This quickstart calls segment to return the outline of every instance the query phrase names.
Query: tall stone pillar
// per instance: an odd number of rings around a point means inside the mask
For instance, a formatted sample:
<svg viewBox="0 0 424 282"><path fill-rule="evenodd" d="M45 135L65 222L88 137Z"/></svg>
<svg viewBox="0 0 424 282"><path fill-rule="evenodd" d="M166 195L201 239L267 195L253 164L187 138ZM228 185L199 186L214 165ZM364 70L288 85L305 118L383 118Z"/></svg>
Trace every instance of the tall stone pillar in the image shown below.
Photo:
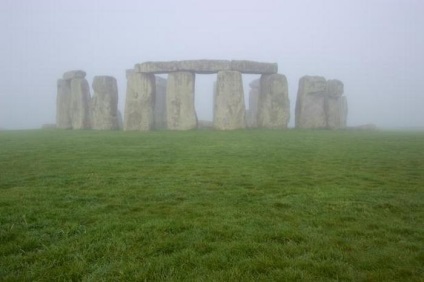
<svg viewBox="0 0 424 282"><path fill-rule="evenodd" d="M214 128L222 130L229 130L246 128L246 114L242 80L242 76L240 72L236 71L219 71L217 77L217 87L214 108Z"/></svg>
<svg viewBox="0 0 424 282"><path fill-rule="evenodd" d="M348 105L346 96L342 96L341 99L341 109L342 107L341 114L341 128L346 128L347 126L347 121L348 109Z"/></svg>
<svg viewBox="0 0 424 282"><path fill-rule="evenodd" d="M88 129L91 127L90 116L90 88L88 82L85 78L74 78L70 81L71 95L71 110L70 108L72 123L72 129Z"/></svg>
<svg viewBox="0 0 424 282"><path fill-rule="evenodd" d="M147 131L152 129L154 121L154 113L155 83L155 78L154 74L130 72L131 73L127 73L127 88L125 109L124 118L124 130L130 130Z"/></svg>
<svg viewBox="0 0 424 282"><path fill-rule="evenodd" d="M269 128L276 128L283 129L287 127L290 116L290 105L288 95L288 85L286 77L280 74L267 74L261 76L260 83L260 92L258 101L257 120L258 127Z"/></svg>
<svg viewBox="0 0 424 282"><path fill-rule="evenodd" d="M156 76L156 93L155 97L154 114L154 127L158 129L162 129L167 128L167 117L166 102L166 98L167 80L159 76Z"/></svg>
<svg viewBox="0 0 424 282"><path fill-rule="evenodd" d="M194 96L195 82L195 74L190 72L173 72L168 75L166 100L167 118L167 127L171 130L187 130L197 128L197 118L195 110Z"/></svg>
<svg viewBox="0 0 424 282"><path fill-rule="evenodd" d="M90 89L87 81L85 78L86 72L79 70L65 72L63 75L63 79L58 79L57 108L57 113L56 117L57 123L57 128L70 129L87 129L91 127L90 116Z"/></svg>
<svg viewBox="0 0 424 282"><path fill-rule="evenodd" d="M343 95L344 90L344 86L342 82L338 80L327 80L327 97L326 102L327 124L328 129L340 129L346 127L347 103L346 99Z"/></svg>
<svg viewBox="0 0 424 282"><path fill-rule="evenodd" d="M71 100L71 95L70 80L58 79L57 84L57 88L56 111L56 127L62 129L72 129L72 122L70 110Z"/></svg>
<svg viewBox="0 0 424 282"><path fill-rule="evenodd" d="M247 123L249 127L253 128L257 127L257 118L258 102L260 91L260 79L256 79L249 84L250 88L249 95L249 107L247 113Z"/></svg>
<svg viewBox="0 0 424 282"><path fill-rule="evenodd" d="M303 76L299 82L299 87L297 95L295 118L295 124L296 128L326 128L327 126L325 106L327 89L327 84L324 77L314 76Z"/></svg>
<svg viewBox="0 0 424 282"><path fill-rule="evenodd" d="M95 76L93 82L92 87L94 93L91 102L91 115L92 129L103 130L115 130L119 128L118 115L118 93L117 82L115 78L110 76Z"/></svg>

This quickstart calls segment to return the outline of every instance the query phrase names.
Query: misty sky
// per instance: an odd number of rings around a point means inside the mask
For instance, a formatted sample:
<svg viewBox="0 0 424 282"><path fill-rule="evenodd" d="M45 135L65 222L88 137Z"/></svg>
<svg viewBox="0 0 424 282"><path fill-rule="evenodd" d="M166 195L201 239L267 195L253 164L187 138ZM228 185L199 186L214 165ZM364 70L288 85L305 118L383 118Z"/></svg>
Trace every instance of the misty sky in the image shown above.
<svg viewBox="0 0 424 282"><path fill-rule="evenodd" d="M349 106L348 125L374 123L381 127L424 127L424 0L246 0L242 1L218 0L141 1L73 0L0 0L0 128L12 129L39 128L43 123L55 123L56 105L56 82L66 70L85 69L90 86L95 75L111 75L118 79L120 111L124 110L126 85L125 70L145 61L200 59L244 59L278 63L279 72L287 76L289 84L289 95L292 109L290 125L294 124L294 110L299 78L305 75L319 75L331 79L337 78L343 81ZM200 119L210 120L212 116L212 87L217 75L196 75L196 110ZM244 75L246 95L248 91L248 83L259 75Z"/></svg>

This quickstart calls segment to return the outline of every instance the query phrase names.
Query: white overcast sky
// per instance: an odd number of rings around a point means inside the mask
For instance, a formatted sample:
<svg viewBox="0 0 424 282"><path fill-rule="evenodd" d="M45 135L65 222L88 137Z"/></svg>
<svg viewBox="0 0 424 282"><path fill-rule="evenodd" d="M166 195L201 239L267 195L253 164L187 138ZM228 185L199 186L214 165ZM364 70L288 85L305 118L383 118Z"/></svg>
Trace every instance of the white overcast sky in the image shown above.
<svg viewBox="0 0 424 282"><path fill-rule="evenodd" d="M117 78L119 89L119 109L124 110L126 85L125 70L145 61L197 59L244 59L278 63L279 72L287 76L289 84L289 95L292 107L290 125L294 120L294 110L299 78L305 75L319 75L329 79L343 80L349 105L348 125L374 123L381 127L424 127L424 1L418 0L229 0L161 0L150 1L122 0L117 1L105 0L0 0L0 128L39 128L43 123L55 123L56 82L66 70L85 69L90 86L95 75L111 75ZM196 109L200 119L212 119L212 84L217 75L197 75L196 80ZM246 84L258 76L245 75L245 94L249 90Z"/></svg>

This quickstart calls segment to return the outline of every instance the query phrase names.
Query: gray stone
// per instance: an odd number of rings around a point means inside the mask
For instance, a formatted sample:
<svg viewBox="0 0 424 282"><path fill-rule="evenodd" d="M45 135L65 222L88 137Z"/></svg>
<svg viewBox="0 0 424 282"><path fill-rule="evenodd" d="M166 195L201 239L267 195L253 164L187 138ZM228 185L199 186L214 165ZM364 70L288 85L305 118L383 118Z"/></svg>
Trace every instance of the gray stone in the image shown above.
<svg viewBox="0 0 424 282"><path fill-rule="evenodd" d="M327 80L327 94L325 107L327 120L327 128L332 129L337 129L346 128L347 104L346 98L343 96L343 91L344 87L342 82L338 80Z"/></svg>
<svg viewBox="0 0 424 282"><path fill-rule="evenodd" d="M230 70L230 61L226 60L184 60L186 61L182 61L178 62L178 70L181 71L187 71L202 74L206 74L217 73L218 71L225 70Z"/></svg>
<svg viewBox="0 0 424 282"><path fill-rule="evenodd" d="M249 74L270 74L277 73L278 71L278 65L275 63L268 63L251 61L243 60L235 60L231 61L231 70Z"/></svg>
<svg viewBox="0 0 424 282"><path fill-rule="evenodd" d="M288 95L288 85L286 77L280 74L272 74L268 75L262 75L260 81L261 88L258 101L257 119L258 127L268 128L283 129L287 128L290 116L290 105Z"/></svg>
<svg viewBox="0 0 424 282"><path fill-rule="evenodd" d="M91 117L92 129L101 130L114 130L119 129L118 118L118 111L117 107L118 103L118 93L117 82L115 78L110 76L95 76L93 82L92 86L93 90L93 96L91 100Z"/></svg>
<svg viewBox="0 0 424 282"><path fill-rule="evenodd" d="M118 129L121 130L123 129L123 119L121 111L118 110Z"/></svg>
<svg viewBox="0 0 424 282"><path fill-rule="evenodd" d="M194 98L195 78L194 73L188 72L173 72L168 75L166 100L167 118L167 128L173 130L189 130L197 127L197 118L195 110Z"/></svg>
<svg viewBox="0 0 424 282"><path fill-rule="evenodd" d="M342 96L341 107L342 107L341 114L341 128L347 128L347 123L348 109L348 105L346 96Z"/></svg>
<svg viewBox="0 0 424 282"><path fill-rule="evenodd" d="M72 70L74 71L69 71L64 73L63 75L63 79L68 80L70 80L74 78L85 78L87 73L81 70Z"/></svg>
<svg viewBox="0 0 424 282"><path fill-rule="evenodd" d="M295 118L295 124L296 128L326 128L327 126L325 104L327 93L327 84L324 77L314 76L303 76L299 82L299 87L297 95Z"/></svg>
<svg viewBox="0 0 424 282"><path fill-rule="evenodd" d="M242 80L242 76L240 72L234 71L219 71L217 77L217 84L216 95L214 99L214 128L221 130L226 130L241 129L246 127L246 115Z"/></svg>
<svg viewBox="0 0 424 282"><path fill-rule="evenodd" d="M91 127L90 118L90 90L88 82L85 78L74 78L70 81L71 97L70 114L72 122L72 129L88 129Z"/></svg>
<svg viewBox="0 0 424 282"><path fill-rule="evenodd" d="M167 80L159 76L156 76L156 92L154 108L154 127L157 129L162 129L167 128L167 117L166 102L166 98Z"/></svg>
<svg viewBox="0 0 424 282"><path fill-rule="evenodd" d="M146 62L139 64L135 64L135 70L138 72L159 74L168 73L179 71L184 72L191 72L205 74L216 73L221 70L230 70L230 61L224 60L207 60L188 60L180 61L158 62Z"/></svg>
<svg viewBox="0 0 424 282"><path fill-rule="evenodd" d="M60 79L57 82L57 88L56 111L56 124L57 128L64 129L72 129L72 121L70 109L71 103L71 89L70 80Z"/></svg>
<svg viewBox="0 0 424 282"><path fill-rule="evenodd" d="M125 109L124 130L130 130L147 131L152 129L154 122L154 115L153 111L155 92L155 76L152 74L134 73L129 76L127 82L127 88Z"/></svg>
<svg viewBox="0 0 424 282"><path fill-rule="evenodd" d="M335 79L331 80L328 80L327 83L327 95L330 97L340 97L343 95L344 91L344 87L343 83L339 80Z"/></svg>
<svg viewBox="0 0 424 282"><path fill-rule="evenodd" d="M161 74L173 72L178 71L178 62L176 61L170 61L166 62L145 62L140 64L136 64L134 68L136 72L145 73Z"/></svg>
<svg viewBox="0 0 424 282"><path fill-rule="evenodd" d="M278 65L275 63L268 63L240 60L226 61L228 60L187 60L183 61L145 62L140 64L136 64L134 68L136 72L146 73L161 74L175 72L179 71L184 72L190 72L204 74L216 73L220 71L229 70L240 71L238 72L253 74L270 74L277 73L278 69Z"/></svg>
<svg viewBox="0 0 424 282"><path fill-rule="evenodd" d="M247 121L248 127L254 128L257 127L257 114L258 102L260 90L260 79L255 79L249 84L250 88L249 95L249 107L247 111Z"/></svg>

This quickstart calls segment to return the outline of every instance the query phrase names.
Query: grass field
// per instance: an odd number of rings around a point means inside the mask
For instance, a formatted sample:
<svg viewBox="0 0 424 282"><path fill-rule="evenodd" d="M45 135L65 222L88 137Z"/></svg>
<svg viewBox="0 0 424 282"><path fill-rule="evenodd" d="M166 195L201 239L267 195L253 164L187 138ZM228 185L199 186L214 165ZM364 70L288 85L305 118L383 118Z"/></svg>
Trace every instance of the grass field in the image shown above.
<svg viewBox="0 0 424 282"><path fill-rule="evenodd" d="M116 132L36 130L0 132L0 281L105 280L150 280L241 281L299 280L314 281L344 280L351 281L424 281L424 133L410 132L296 131L251 130L226 132L205 130L181 132Z"/></svg>

